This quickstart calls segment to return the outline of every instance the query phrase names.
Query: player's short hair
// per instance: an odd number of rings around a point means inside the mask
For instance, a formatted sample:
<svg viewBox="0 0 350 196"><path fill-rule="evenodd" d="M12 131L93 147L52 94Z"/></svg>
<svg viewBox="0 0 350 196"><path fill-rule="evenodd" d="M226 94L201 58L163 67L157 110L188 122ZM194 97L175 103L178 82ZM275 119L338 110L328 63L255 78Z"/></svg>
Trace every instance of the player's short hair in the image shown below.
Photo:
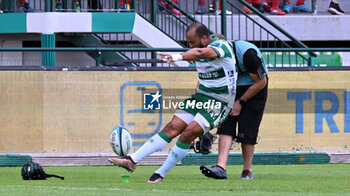
<svg viewBox="0 0 350 196"><path fill-rule="evenodd" d="M189 26L187 27L186 32L186 33L191 30L194 29L195 29L195 32L196 36L200 37L201 38L203 36L210 37L210 34L208 28L203 24L198 22L194 22L196 23L193 23Z"/></svg>

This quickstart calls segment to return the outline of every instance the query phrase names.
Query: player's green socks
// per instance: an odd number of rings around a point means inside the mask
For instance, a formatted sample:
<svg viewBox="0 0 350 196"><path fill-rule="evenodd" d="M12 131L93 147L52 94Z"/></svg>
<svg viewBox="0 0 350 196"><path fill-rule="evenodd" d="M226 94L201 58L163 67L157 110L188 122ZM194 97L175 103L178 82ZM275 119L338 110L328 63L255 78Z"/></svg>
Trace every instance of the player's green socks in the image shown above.
<svg viewBox="0 0 350 196"><path fill-rule="evenodd" d="M166 160L160 168L156 171L154 172L160 174L163 178L167 173L171 168L172 168L181 160L186 156L189 151L190 145L191 144L185 144L181 142L178 140L176 144L171 150Z"/></svg>
<svg viewBox="0 0 350 196"><path fill-rule="evenodd" d="M137 150L134 154L130 155L130 156L135 163L139 162L141 160L145 157L149 155L154 152L158 151L162 149L168 144L169 144L172 139L167 136L164 132L159 132L159 133L150 138L147 142L142 145L142 147Z"/></svg>

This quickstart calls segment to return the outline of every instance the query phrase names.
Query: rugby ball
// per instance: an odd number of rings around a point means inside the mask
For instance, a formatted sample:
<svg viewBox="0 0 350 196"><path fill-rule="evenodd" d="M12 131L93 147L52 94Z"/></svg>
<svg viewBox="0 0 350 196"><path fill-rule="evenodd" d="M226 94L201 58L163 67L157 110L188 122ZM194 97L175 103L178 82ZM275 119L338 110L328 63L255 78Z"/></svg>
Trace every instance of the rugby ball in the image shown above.
<svg viewBox="0 0 350 196"><path fill-rule="evenodd" d="M132 147L132 138L130 132L123 126L116 126L112 131L110 135L110 145L112 149L117 155L121 156L125 156L131 151Z"/></svg>

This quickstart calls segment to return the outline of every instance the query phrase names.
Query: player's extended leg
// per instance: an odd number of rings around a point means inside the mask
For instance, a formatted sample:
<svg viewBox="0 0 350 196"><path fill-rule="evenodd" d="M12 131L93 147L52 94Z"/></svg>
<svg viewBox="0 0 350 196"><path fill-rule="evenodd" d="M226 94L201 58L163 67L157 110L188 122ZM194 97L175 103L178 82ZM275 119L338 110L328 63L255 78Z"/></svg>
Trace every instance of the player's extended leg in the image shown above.
<svg viewBox="0 0 350 196"><path fill-rule="evenodd" d="M162 182L164 177L171 168L172 168L187 155L188 151L189 151L190 145L197 137L201 136L204 132L201 126L195 121L192 121L186 128L182 133L179 138L176 144L171 150L166 160L160 168L149 178L148 183L155 183Z"/></svg>
<svg viewBox="0 0 350 196"><path fill-rule="evenodd" d="M164 127L162 131L157 134L153 136L144 144L133 154L130 156L123 157L119 158L109 158L110 162L117 166L122 167L131 172L133 172L136 168L136 163L143 159L145 157L153 153L162 149L167 145L169 144L171 140L182 132L187 126L186 122L176 116L174 116L172 120Z"/></svg>

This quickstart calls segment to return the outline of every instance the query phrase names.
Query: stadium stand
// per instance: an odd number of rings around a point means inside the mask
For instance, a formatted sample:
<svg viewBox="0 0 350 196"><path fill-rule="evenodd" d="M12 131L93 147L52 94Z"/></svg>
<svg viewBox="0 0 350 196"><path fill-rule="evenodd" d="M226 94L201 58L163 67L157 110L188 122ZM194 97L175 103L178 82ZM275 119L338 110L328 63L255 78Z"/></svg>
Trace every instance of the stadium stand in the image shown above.
<svg viewBox="0 0 350 196"><path fill-rule="evenodd" d="M35 13L25 14L18 10L11 7L3 9L7 14L1 15L2 21L18 20L19 24L0 27L2 48L12 47L39 47L42 39L39 33L45 29L39 24L55 23L56 29L52 29L55 33L56 47L112 47L117 48L126 46L130 48L137 47L160 48L166 47L174 48L186 46L183 31L186 25L195 20L208 25L213 32L220 33L223 28L220 24L222 19L220 15L216 15L209 12L205 15L194 15L197 4L179 0L179 6L186 14L180 17L160 10L157 15L153 15L150 7L146 5L145 1L141 1L136 5L138 15L130 16L134 13L125 12L112 2L104 4L104 12L88 13L88 1L81 1L81 15L72 15L68 12L45 12L45 1L35 2L31 0L30 5L35 9ZM234 15L226 17L226 38L233 40L241 39L254 42L262 48L281 47L289 47L285 44L300 47L287 34L311 47L329 47L328 41L332 41L332 47L344 47L350 38L348 26L338 24L345 24L349 19L347 15L340 17L331 15L327 12L328 0L318 0L317 5L317 14L291 14L281 17L270 15L265 13L263 18L257 14L245 17L240 11L242 4L237 1L227 1L227 10L233 11ZM82 66L95 66L95 60L101 58L101 65L114 65L116 60L135 58L143 59L155 56L151 53L129 52L118 53L112 52L103 52L100 57L97 51L84 53L80 52L54 52L56 65L65 66L77 65ZM28 65L33 66L42 65L41 53L13 52L4 54L0 60L2 65ZM97 28L104 27L96 23L92 24L90 18L94 21L100 20L107 21L125 21L119 25L124 27L119 29L117 25L105 25L103 30ZM348 10L349 2L343 2L342 6L344 10ZM134 23L128 21L124 16L130 19L136 18ZM126 29L126 26L135 24L133 29ZM67 11L73 11L68 7L69 3L65 6ZM348 55L341 53L344 58L348 60ZM282 27L284 32L273 26ZM309 0L305 3L309 5L313 2ZM154 33L144 32L145 29ZM110 13L115 11L121 14ZM50 18L43 17L43 14ZM16 33L14 38L12 33ZM153 34L158 32L158 35Z"/></svg>

